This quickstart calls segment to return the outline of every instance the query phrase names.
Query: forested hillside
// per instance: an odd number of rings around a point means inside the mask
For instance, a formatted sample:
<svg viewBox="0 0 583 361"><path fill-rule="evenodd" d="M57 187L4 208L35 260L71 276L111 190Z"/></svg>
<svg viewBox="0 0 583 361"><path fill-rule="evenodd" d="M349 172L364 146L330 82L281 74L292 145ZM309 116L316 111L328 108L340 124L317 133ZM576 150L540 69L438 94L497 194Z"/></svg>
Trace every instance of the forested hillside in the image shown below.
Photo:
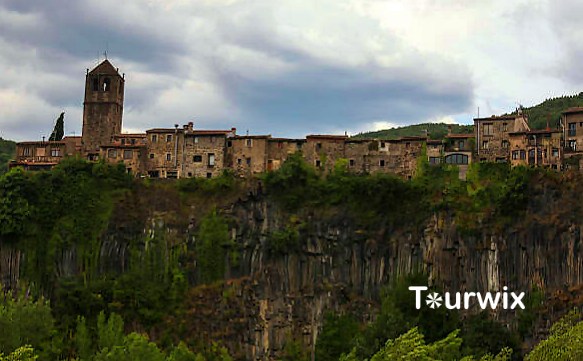
<svg viewBox="0 0 583 361"><path fill-rule="evenodd" d="M583 92L576 95L563 96L548 99L541 103L532 107L524 108L529 117L529 122L532 129L544 129L547 125L547 120L550 128L559 128L559 121L561 116L561 112L570 107L583 107ZM425 136L426 129L431 139L441 139L447 134L448 126L452 126L452 133L473 133L473 125L450 125L443 123L423 123L419 124L406 126L377 131L361 133L354 136L354 138L368 138L391 139L407 136ZM515 110L505 114L515 114Z"/></svg>
<svg viewBox="0 0 583 361"><path fill-rule="evenodd" d="M16 147L16 143L11 141L0 138L0 175L7 171L7 164L9 160L14 159Z"/></svg>

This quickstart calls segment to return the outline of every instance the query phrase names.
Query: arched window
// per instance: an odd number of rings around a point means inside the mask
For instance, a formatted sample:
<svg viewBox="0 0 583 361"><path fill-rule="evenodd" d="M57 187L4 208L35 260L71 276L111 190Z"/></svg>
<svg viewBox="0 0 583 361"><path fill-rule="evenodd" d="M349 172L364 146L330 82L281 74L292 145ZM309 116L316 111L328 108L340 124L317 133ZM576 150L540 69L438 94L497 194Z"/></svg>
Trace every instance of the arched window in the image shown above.
<svg viewBox="0 0 583 361"><path fill-rule="evenodd" d="M105 78L103 82L103 91L106 92L110 90L110 84L111 80L109 78Z"/></svg>
<svg viewBox="0 0 583 361"><path fill-rule="evenodd" d="M448 164L467 165L468 163L468 156L463 154L450 154L445 157L445 163Z"/></svg>

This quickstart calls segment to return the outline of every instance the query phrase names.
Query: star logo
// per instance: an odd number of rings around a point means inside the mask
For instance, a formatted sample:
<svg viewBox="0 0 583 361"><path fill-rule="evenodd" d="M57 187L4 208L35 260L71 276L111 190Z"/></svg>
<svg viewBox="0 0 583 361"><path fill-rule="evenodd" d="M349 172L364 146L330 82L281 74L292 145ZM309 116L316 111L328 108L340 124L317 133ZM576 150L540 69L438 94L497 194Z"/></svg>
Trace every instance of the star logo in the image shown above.
<svg viewBox="0 0 583 361"><path fill-rule="evenodd" d="M433 309L438 308L440 307L442 302L442 298L439 294L434 292L434 293L429 294L426 299L426 303L429 307Z"/></svg>

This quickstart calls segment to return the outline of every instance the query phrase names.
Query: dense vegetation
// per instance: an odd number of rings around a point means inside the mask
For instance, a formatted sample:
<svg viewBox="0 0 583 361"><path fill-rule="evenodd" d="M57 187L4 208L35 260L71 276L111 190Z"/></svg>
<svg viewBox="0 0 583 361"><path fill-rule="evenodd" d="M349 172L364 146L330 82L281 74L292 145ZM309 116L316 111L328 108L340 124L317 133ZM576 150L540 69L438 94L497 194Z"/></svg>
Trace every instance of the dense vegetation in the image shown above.
<svg viewBox="0 0 583 361"><path fill-rule="evenodd" d="M571 107L583 107L583 92L576 95L570 95L550 98L535 106L524 108L525 113L529 116L529 123L532 129L542 129L546 128L547 124L552 128L559 128L559 121L561 117L561 112ZM448 132L448 127L452 126L452 133L457 134L473 133L473 125L463 125L439 123L424 123L399 127L384 130L361 133L354 136L354 138L364 138L395 139L407 136L425 136L426 132L431 139L442 139ZM515 114L517 111L513 111L505 114Z"/></svg>
<svg viewBox="0 0 583 361"><path fill-rule="evenodd" d="M155 182L131 179L122 165L111 165L68 158L51 171L26 173L18 168L0 177L0 240L4 251L13 248L27 254L21 261L21 283L0 301L0 351L11 360L29 360L38 355L40 360L76 359L83 360L229 360L225 348L190 327L186 316L205 309L195 302L220 291L216 302L237 333L249 326L228 308L235 303L234 291L224 283L226 264L238 263L238 251L229 231L229 214L220 210L247 194L244 182L227 173L218 178ZM565 222L581 215L582 194L580 177L570 173L560 174L541 169L509 167L503 164L474 164L469 171L467 181L459 181L456 167L433 167L420 159L417 177L409 182L390 175L358 175L348 172L346 160L339 161L333 171L325 174L306 164L301 156L294 155L277 171L266 174L260 179L267 198L289 215L289 222L267 235L264 245L272 258L299 251L304 245L304 231L311 226L307 217L345 215L363 230L415 228L434 212L442 212L453 218L463 232L474 233L478 224L501 229L519 221L528 224L537 194L544 192L558 193L558 218ZM422 275L414 275L388 286L381 298L378 316L366 324L353 314L328 314L316 348L317 360L391 360L402 355L404 360L458 360L464 357L503 360L518 356L518 343L532 328L536 315L526 312L519 317L520 324L508 329L483 314L464 319L448 311L415 311L407 284L427 281ZM580 337L581 327L573 317L571 323L561 326L532 352L531 360L542 360L569 338ZM127 260L117 262L101 254L103 242L112 242L111 249L126 243ZM282 359L304 360L306 351L290 336ZM181 224L188 234L169 233L163 224ZM581 351L574 346L563 355L575 355ZM515 350L511 357L505 347ZM150 214L153 204L158 212Z"/></svg>
<svg viewBox="0 0 583 361"><path fill-rule="evenodd" d="M6 140L0 138L0 175L7 171L7 165L10 160L14 159L15 155L16 147L16 143L12 141Z"/></svg>

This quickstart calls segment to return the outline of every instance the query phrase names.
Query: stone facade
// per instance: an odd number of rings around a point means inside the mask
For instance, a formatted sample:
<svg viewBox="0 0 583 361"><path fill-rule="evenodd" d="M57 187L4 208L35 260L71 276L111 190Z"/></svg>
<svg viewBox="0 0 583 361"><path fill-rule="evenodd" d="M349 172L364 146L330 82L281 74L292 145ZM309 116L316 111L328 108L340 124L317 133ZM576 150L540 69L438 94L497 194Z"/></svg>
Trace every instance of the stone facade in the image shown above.
<svg viewBox="0 0 583 361"><path fill-rule="evenodd" d="M124 96L124 77L119 74L117 69L107 60L105 60L90 72L86 74L83 119L83 131L82 140L83 150L90 160L97 160L100 150L100 146L106 144L113 142L114 136L121 134Z"/></svg>
<svg viewBox="0 0 583 361"><path fill-rule="evenodd" d="M125 79L109 61L105 60L86 74L85 87L82 137L67 137L57 142L23 142L17 144L17 158L10 166L22 166L28 169L43 169L52 167L66 156L79 155L90 160L102 159L114 163L122 162L129 173L144 177L161 178L216 177L228 169L242 178L278 169L292 153L300 152L307 163L324 172L331 172L339 161L345 161L350 171L358 173L391 173L408 180L415 175L419 158L425 148L428 161L433 165L445 163L459 166L461 179L465 177L469 164L474 161L509 162L513 165L539 165L559 169L563 169L563 159L575 156L583 160L583 108L568 109L563 114L564 131L530 131L527 118L520 108L515 114L474 119L474 134L449 134L442 140L433 140L426 137L406 137L390 140L368 139L352 139L345 135L309 135L304 139L273 138L269 135L253 135L237 136L235 127L229 130L197 130L192 122L181 127L177 124L172 128L154 128L138 134L122 134L122 123Z"/></svg>
<svg viewBox="0 0 583 361"><path fill-rule="evenodd" d="M521 110L517 110L517 115L493 116L489 118L478 118L474 119L474 128L477 146L476 150L479 161L498 162L509 162L510 133L514 132L529 131L530 128L528 124L527 117L523 114Z"/></svg>
<svg viewBox="0 0 583 361"><path fill-rule="evenodd" d="M527 131L510 133L510 146L511 162L512 166L525 165L531 165L549 167L553 169L560 169L562 162L562 135L560 130L550 130Z"/></svg>

